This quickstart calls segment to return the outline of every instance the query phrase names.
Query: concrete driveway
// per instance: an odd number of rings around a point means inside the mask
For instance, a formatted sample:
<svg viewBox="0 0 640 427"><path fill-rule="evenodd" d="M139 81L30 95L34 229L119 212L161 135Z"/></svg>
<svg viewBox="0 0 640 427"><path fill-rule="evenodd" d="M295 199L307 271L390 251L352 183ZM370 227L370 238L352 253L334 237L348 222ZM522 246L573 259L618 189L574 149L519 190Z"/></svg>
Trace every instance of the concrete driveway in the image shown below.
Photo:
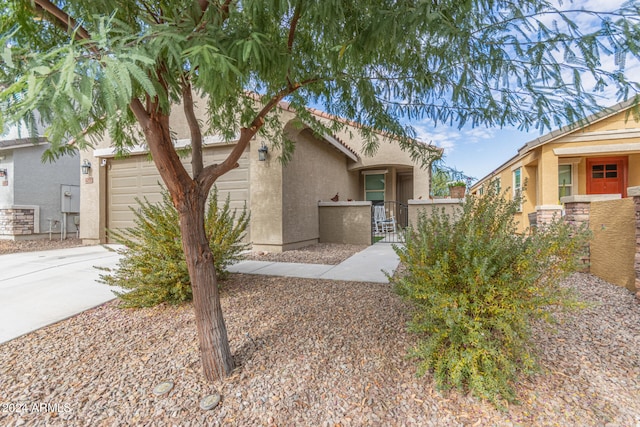
<svg viewBox="0 0 640 427"><path fill-rule="evenodd" d="M100 272L96 267L116 267L119 257L115 250L116 246L85 246L81 247L47 251L0 255L0 343L7 341L50 324L54 323L115 298L111 287L97 282Z"/></svg>

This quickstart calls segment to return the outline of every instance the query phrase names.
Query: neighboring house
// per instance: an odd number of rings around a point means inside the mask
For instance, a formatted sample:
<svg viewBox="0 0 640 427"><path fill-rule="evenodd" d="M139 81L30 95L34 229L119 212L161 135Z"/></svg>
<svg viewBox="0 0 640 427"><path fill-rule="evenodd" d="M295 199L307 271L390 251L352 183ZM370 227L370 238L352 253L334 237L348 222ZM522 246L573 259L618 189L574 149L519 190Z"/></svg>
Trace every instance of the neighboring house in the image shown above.
<svg viewBox="0 0 640 427"><path fill-rule="evenodd" d="M222 201L229 193L232 207L241 208L245 203L251 214L249 238L254 250L282 251L320 242L319 203L339 199L339 204L347 201L396 202L407 203L410 198L429 198L429 172L420 168L397 144L381 144L376 156L368 157L359 155L363 142L359 138L353 124L338 135L317 135L307 126L301 126L294 113L283 102L280 113L285 132L296 144L292 160L284 167L277 159L278 154L264 137L256 136L239 161L239 167L220 177L216 182ZM116 160L114 151L106 141L92 151L83 153L82 157L93 165L89 177L81 183L81 208L83 223L80 234L82 239L88 242L108 242L107 230L133 226L133 214L130 208L136 206L135 198L146 198L152 202L159 201L159 174L144 148L140 147L131 151L131 156ZM210 136L204 138L204 165L221 162L235 145ZM177 146L188 146L190 142L187 123L180 109L176 108L171 123ZM259 160L259 149L265 145L269 148L265 161ZM313 110L317 120L327 120L330 116ZM185 158L185 167L190 170L189 158ZM371 218L360 219L370 225Z"/></svg>
<svg viewBox="0 0 640 427"><path fill-rule="evenodd" d="M60 238L69 235L76 236L80 207L80 170L79 156L64 156L52 163L42 163L42 155L48 146L45 138L32 139L23 137L26 132L19 132L15 128L0 138L0 239L30 239L43 237Z"/></svg>
<svg viewBox="0 0 640 427"><path fill-rule="evenodd" d="M517 216L520 232L531 225L543 223L562 214L563 203L575 201L590 201L627 197L627 187L640 186L640 123L634 115L631 102L624 102L606 109L585 119L552 132L529 142L519 149L518 154L472 186L470 192L481 195L486 185L496 185L503 191L509 188L509 197L518 191L522 191L525 199Z"/></svg>

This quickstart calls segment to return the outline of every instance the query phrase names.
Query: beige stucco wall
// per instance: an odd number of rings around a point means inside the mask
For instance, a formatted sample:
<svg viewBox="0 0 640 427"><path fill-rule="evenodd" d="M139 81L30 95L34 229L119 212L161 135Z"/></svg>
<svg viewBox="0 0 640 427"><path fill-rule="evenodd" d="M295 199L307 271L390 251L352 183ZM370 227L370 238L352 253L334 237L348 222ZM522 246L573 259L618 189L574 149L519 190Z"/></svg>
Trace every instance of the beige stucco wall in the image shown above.
<svg viewBox="0 0 640 427"><path fill-rule="evenodd" d="M318 242L319 236L318 201L330 201L338 192L340 201L358 200L358 172L348 172L347 165L349 161L346 156L325 142L316 138L310 129L305 129L301 131L287 127L286 129L296 142L295 150L292 159L283 169L282 186L283 202L283 244L285 249L289 249Z"/></svg>
<svg viewBox="0 0 640 427"><path fill-rule="evenodd" d="M591 203L590 211L589 226L594 235L590 245L591 257L591 263L590 272L611 283L628 288L630 290L635 290L635 274L634 265L636 245L635 230L635 206L632 198L595 202Z"/></svg>
<svg viewBox="0 0 640 427"><path fill-rule="evenodd" d="M80 209L81 213L80 236L84 243L89 244L96 244L106 241L106 197L104 196L106 192L106 172L107 164L101 166L101 160L93 156L93 150L85 150L80 153L81 162L86 159L91 163L92 167L88 175L81 175L80 184Z"/></svg>
<svg viewBox="0 0 640 427"><path fill-rule="evenodd" d="M341 201L350 198L357 200L362 196L361 170L378 166L404 170L413 169L413 197L427 198L429 193L429 176L427 170L420 170L411 160L408 154L401 151L396 143L382 142L378 151L373 157L361 156L362 161L355 163L326 143L317 140L309 132L296 136L301 138L291 163L284 168L277 159L279 153L265 137L259 135L251 141L249 169L249 208L251 212L251 240L257 250L281 250L318 241L319 235L317 200L328 200L339 191ZM105 149L111 146L110 138L105 138L92 149L81 152L81 160L88 159L93 167L90 175L81 177L81 202L82 220L80 235L83 240L94 243L105 241L106 231L107 175L110 159L101 167L101 158L94 156L94 149ZM188 140L190 136L182 107L178 105L172 109L170 121L171 128L177 140ZM336 135L356 151L360 152L362 141L357 130L353 128ZM196 117L206 123L206 101L196 98ZM270 147L267 162L259 162L257 152L262 142ZM279 110L281 123L288 123L296 116L291 111ZM395 192L395 172L387 186Z"/></svg>
<svg viewBox="0 0 640 427"><path fill-rule="evenodd" d="M357 202L321 202L318 204L319 218L319 230L320 242L327 243L358 244L367 245L371 245L371 202Z"/></svg>
<svg viewBox="0 0 640 427"><path fill-rule="evenodd" d="M250 180L251 220L250 224L251 230L251 237L254 250L274 251L278 252L282 250L283 217L282 164L277 160L278 152L271 147L266 161L258 161L258 149L262 143L269 144L262 137L258 137L251 141L250 150L250 164L249 168Z"/></svg>
<svg viewBox="0 0 640 427"><path fill-rule="evenodd" d="M456 213L461 212L462 206L461 208L462 199L429 199L427 200L410 200L408 204L408 221L410 226L415 227L418 223L419 215L424 212L428 216L432 215L434 209L438 211L443 211L448 215L455 217Z"/></svg>
<svg viewBox="0 0 640 427"><path fill-rule="evenodd" d="M417 199L421 197L425 199L429 197L430 187L429 172L428 168L424 169L420 167L419 163L413 161L408 153L401 150L398 143L392 140L387 140L383 137L379 136L380 142L379 146L375 153L371 155L367 155L362 151L365 143L356 127L349 127L339 131L335 134L339 139L347 143L359 156L359 160L348 164L349 170L353 171L371 169L389 169L387 176L386 186L387 192L386 196L391 200L397 200L395 193L395 181L396 177L395 173L396 169L405 170L409 168L413 170L413 193L412 198ZM361 188L364 188L363 183ZM393 174L391 170L393 167Z"/></svg>

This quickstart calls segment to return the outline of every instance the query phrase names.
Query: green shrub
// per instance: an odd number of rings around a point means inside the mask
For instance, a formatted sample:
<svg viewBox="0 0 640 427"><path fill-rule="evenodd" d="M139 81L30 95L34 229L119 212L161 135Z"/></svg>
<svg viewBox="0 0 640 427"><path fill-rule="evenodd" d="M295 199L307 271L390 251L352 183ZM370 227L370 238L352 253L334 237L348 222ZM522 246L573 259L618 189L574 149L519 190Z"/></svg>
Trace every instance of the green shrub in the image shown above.
<svg viewBox="0 0 640 427"><path fill-rule="evenodd" d="M175 208L167 191L162 189L162 201L156 204L136 199L138 206L130 208L135 216L135 226L121 230L109 230L109 234L112 239L126 247L118 251L123 255L116 269L107 269L108 273L100 276L102 282L112 286L122 288L125 292L113 291L129 307L153 306L165 302L173 304L191 300L192 294L188 271L182 246L178 212ZM213 254L216 272L219 278L225 278L227 274L225 268L231 263L240 258L240 253L249 245L242 243L249 220L249 216L245 207L237 219L235 211L230 210L228 197L222 207L218 207L218 196L215 186L209 197L205 222L205 228Z"/></svg>
<svg viewBox="0 0 640 427"><path fill-rule="evenodd" d="M548 306L555 305L566 307L578 305L559 285L561 279L577 268L578 254L584 247L589 234L583 229L577 230L559 220L531 234L517 234L514 215L521 201L507 201L493 188L481 197L469 196L455 219L441 211L434 210L433 216L420 215L416 228L407 233L405 246L395 248L406 268L405 274L393 279L396 290L414 304L415 312L409 328L421 336L421 341L411 354L420 360L418 374L432 372L439 389L456 387L497 404L504 400L514 402L516 396L513 384L520 374L532 372L536 366L531 345L529 321L535 316L552 320Z"/></svg>

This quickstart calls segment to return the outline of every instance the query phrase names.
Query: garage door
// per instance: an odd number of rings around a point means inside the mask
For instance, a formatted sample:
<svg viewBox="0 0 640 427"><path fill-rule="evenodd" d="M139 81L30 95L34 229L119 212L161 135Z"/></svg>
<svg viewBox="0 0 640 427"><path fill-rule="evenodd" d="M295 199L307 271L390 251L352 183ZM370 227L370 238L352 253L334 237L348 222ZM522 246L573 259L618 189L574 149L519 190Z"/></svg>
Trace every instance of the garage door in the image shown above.
<svg viewBox="0 0 640 427"><path fill-rule="evenodd" d="M146 197L149 202L155 203L161 201L161 188L162 180L154 164L147 155L138 155L123 159L110 159L107 174L107 228L112 229L119 229L134 226L134 214L129 207L137 207L136 198L142 200ZM239 167L220 177L216 182L218 190L220 203L224 203L229 193L232 208L242 209L245 203L249 206L249 156L247 150L238 161ZM232 146L206 148L204 152L204 166L222 162L231 151ZM189 159L183 161L187 170L191 170Z"/></svg>

